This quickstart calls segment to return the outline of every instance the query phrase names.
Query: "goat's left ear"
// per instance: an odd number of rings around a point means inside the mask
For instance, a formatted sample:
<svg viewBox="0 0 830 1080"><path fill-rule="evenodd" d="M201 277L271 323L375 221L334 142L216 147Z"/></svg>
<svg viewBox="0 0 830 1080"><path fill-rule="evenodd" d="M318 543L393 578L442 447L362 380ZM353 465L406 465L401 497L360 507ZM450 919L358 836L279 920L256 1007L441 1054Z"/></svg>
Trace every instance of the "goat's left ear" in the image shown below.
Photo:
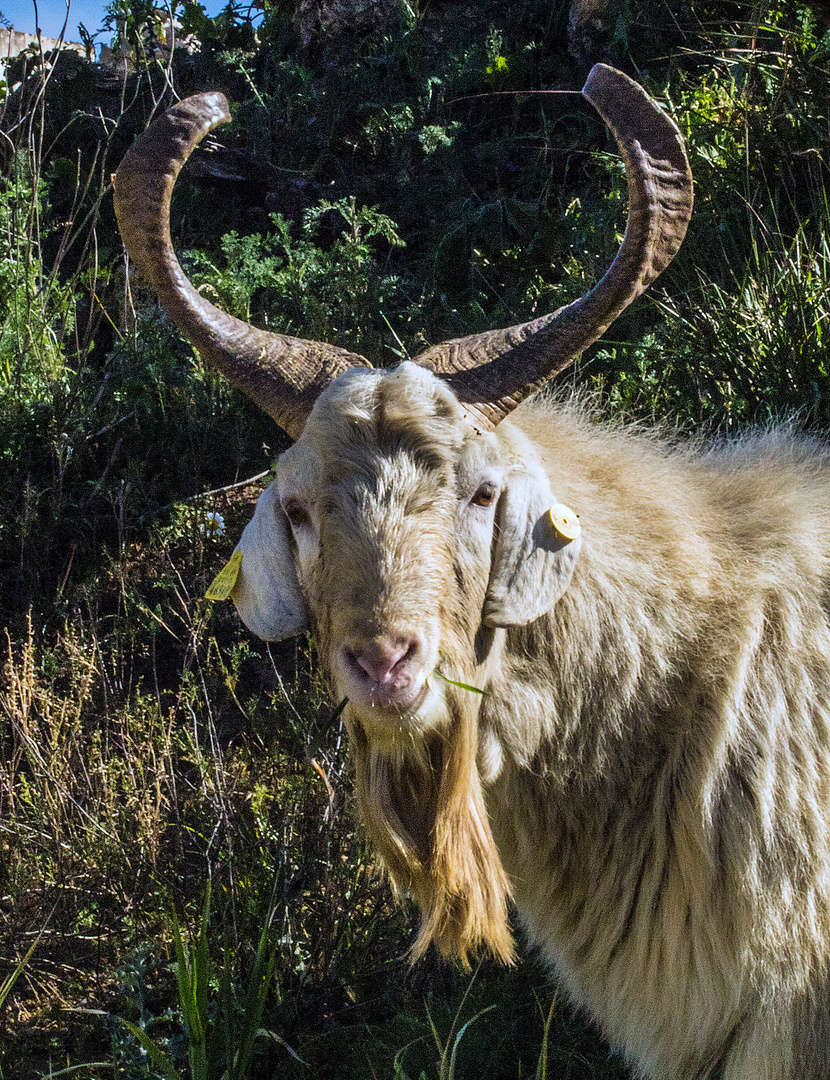
<svg viewBox="0 0 830 1080"><path fill-rule="evenodd" d="M548 512L557 502L551 490L547 474L536 464L517 468L509 473L497 507L495 543L490 578L483 610L483 621L487 626L508 627L528 624L550 610L568 586L581 546L581 536L569 540L555 529Z"/></svg>

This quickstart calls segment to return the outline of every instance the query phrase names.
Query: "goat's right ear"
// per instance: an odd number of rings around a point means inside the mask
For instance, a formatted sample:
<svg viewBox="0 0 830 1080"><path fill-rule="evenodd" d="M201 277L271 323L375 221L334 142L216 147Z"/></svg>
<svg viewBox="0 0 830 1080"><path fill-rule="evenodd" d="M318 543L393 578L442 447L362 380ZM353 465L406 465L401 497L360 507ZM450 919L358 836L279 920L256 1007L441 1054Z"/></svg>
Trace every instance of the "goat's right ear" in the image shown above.
<svg viewBox="0 0 830 1080"><path fill-rule="evenodd" d="M280 505L277 482L272 482L260 496L252 519L245 528L237 548L243 555L240 571L231 594L241 619L254 634L267 641L279 640L302 633L309 627L305 603L297 576L289 540L289 525Z"/></svg>

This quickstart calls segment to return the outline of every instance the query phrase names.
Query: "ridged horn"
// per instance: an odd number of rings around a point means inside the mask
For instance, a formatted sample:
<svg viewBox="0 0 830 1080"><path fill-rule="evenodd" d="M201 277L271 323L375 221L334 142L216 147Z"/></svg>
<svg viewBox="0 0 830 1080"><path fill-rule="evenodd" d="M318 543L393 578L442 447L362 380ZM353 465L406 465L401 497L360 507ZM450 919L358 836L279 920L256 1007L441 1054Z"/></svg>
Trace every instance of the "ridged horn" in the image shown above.
<svg viewBox="0 0 830 1080"><path fill-rule="evenodd" d="M114 179L115 209L121 233L131 259L155 290L172 320L208 363L214 366L276 421L294 439L298 438L318 394L335 378L347 368L372 366L362 357L326 343L313 342L259 330L218 309L203 297L187 279L173 251L170 234L170 204L173 187L180 170L202 138L215 127L230 120L229 104L220 92L198 94L176 104L140 136L122 160Z"/></svg>
<svg viewBox="0 0 830 1080"><path fill-rule="evenodd" d="M451 340L433 347L417 357L417 362L444 377L477 424L492 428L524 399L572 362L612 324L625 308L649 286L674 257L685 235L693 204L692 178L681 131L644 89L622 72L603 64L594 65L581 93L596 108L616 138L626 169L629 203L627 224L623 242L608 272L587 295L556 312L521 325Z"/></svg>

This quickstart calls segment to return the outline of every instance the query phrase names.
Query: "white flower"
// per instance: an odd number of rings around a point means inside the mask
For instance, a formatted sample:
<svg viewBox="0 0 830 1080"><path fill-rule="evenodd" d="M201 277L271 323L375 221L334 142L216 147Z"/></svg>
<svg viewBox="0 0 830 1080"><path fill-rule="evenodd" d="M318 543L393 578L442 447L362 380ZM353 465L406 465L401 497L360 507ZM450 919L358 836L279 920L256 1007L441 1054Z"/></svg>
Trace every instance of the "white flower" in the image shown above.
<svg viewBox="0 0 830 1080"><path fill-rule="evenodd" d="M202 533L209 537L216 538L224 534L225 524L223 516L216 512L208 512L205 517L202 527Z"/></svg>

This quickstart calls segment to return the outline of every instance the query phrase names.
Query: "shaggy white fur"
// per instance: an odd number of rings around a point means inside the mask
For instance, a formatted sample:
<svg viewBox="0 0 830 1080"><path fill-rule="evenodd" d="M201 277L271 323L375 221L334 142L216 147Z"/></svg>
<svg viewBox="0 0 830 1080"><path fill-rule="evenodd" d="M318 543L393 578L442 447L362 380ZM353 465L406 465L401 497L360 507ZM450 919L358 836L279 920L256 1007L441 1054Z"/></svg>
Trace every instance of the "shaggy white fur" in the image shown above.
<svg viewBox="0 0 830 1080"><path fill-rule="evenodd" d="M827 964L830 957L830 454L820 444L774 432L715 447L682 447L644 432L595 423L580 406L528 403L491 434L482 435L461 420L460 408L443 383L416 365L404 364L392 374L356 372L322 394L298 443L278 462L277 486L284 505L305 507L285 548L297 559L298 580L266 583L274 599L285 589L304 596L323 662L348 706L362 816L398 887L412 892L424 913L418 953L431 941L463 961L481 945L511 959L505 902L510 893L530 936L580 1002L646 1077L820 1080L830 1064ZM408 642L392 655L404 689L378 700L380 681L352 661L368 642ZM543 530L544 510L556 498L574 507L582 520L583 548L558 544ZM435 677L434 671L486 692L480 695ZM255 550L243 565L257 574Z"/></svg>

